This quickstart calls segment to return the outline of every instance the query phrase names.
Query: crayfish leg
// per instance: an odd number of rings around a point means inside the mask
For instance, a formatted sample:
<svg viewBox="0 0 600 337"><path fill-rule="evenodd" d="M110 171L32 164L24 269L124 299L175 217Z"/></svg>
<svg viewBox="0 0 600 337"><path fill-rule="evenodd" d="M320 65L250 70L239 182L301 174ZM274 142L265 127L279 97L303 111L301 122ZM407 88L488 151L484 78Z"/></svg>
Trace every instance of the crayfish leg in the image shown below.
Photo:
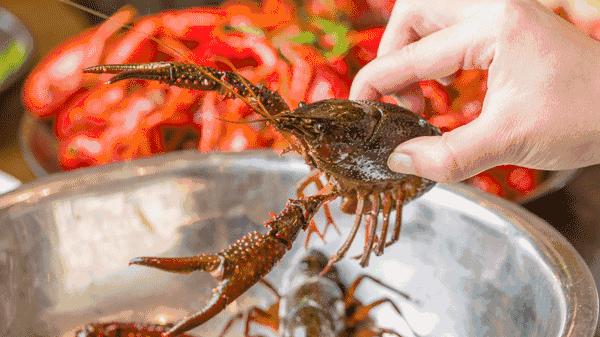
<svg viewBox="0 0 600 337"><path fill-rule="evenodd" d="M364 280L369 280L384 288L389 290L395 293L409 301L417 302L411 298L408 294L378 279L366 274L362 274L357 277L350 286L346 292L344 301L346 306L350 305L354 299L357 288L361 285Z"/></svg>
<svg viewBox="0 0 600 337"><path fill-rule="evenodd" d="M319 230L314 220L311 220L309 225L307 229L307 233L304 244L305 249L309 247L308 246L310 239L313 233L316 233L319 238L320 238L322 242L325 242L324 233Z"/></svg>
<svg viewBox="0 0 600 337"><path fill-rule="evenodd" d="M129 265L142 265L170 272L179 273L190 273L194 271L200 271L213 272L219 269L223 263L223 259L221 256L213 254L202 254L197 256L172 258L160 257L137 257L130 260Z"/></svg>
<svg viewBox="0 0 600 337"><path fill-rule="evenodd" d="M368 216L367 221L368 225L366 229L367 233L366 232L364 251L360 263L361 267L367 267L369 262L371 252L375 241L376 233L378 222L378 218L380 202L380 198L379 193L372 193L372 206L370 211L367 216Z"/></svg>
<svg viewBox="0 0 600 337"><path fill-rule="evenodd" d="M228 321L219 335L219 337L225 337L234 324L239 321L244 321L244 337L257 337L253 335L250 335L251 326L252 322L269 328L276 333L279 328L279 320L277 316L277 310L277 303L267 311L255 306L249 308L245 314L240 312L235 315Z"/></svg>
<svg viewBox="0 0 600 337"><path fill-rule="evenodd" d="M388 233L389 221L391 213L393 199L391 193L386 191L384 195L382 206L383 210L383 222L380 236L378 241L376 244L375 255L380 256L383 254L386 243Z"/></svg>
<svg viewBox="0 0 600 337"><path fill-rule="evenodd" d="M334 264L343 258L346 254L355 238L359 228L362 220L362 216L365 209L365 200L366 196L362 193L358 194L358 199L355 216L355 220L351 231L346 240L336 253L336 254L331 257L330 258L325 268L321 271L320 276L324 276L330 269Z"/></svg>
<svg viewBox="0 0 600 337"><path fill-rule="evenodd" d="M404 200L404 192L401 186L396 191L396 193L394 197L396 202L395 203L395 213L396 211L395 220L395 224L392 238L389 244L392 244L398 241L400 235L402 223L402 216Z"/></svg>
<svg viewBox="0 0 600 337"><path fill-rule="evenodd" d="M322 232L319 231L314 223L311 222L305 241L305 248L307 248L311 238L312 234L315 233L318 235L322 242L325 242L325 236L330 226L333 226L337 233L340 234L339 230L333 219L328 203L324 203L323 208L326 220L326 224ZM305 198L305 191L310 184L314 183L319 191L319 193L329 193L326 190L324 185L320 178L321 172L317 170L313 170L308 176L304 178L297 184L296 189L296 193L297 197L301 199Z"/></svg>
<svg viewBox="0 0 600 337"><path fill-rule="evenodd" d="M250 337L250 328L252 322L264 326L266 326L276 332L279 328L279 322L278 313L279 309L280 295L273 285L264 279L259 282L268 289L275 295L277 299L275 303L271 305L267 311L255 306L251 307L246 311L246 316L243 312L239 312L229 319L229 320L224 327L219 337L224 337L227 333L237 321L244 320L244 337Z"/></svg>
<svg viewBox="0 0 600 337"><path fill-rule="evenodd" d="M244 315L241 311L230 318L225 325L218 337L224 337L234 324L238 321L243 319L244 317Z"/></svg>
<svg viewBox="0 0 600 337"><path fill-rule="evenodd" d="M260 283L272 293L277 299L278 301L281 297L281 296L275 287L268 281L263 278L258 282Z"/></svg>
<svg viewBox="0 0 600 337"><path fill-rule="evenodd" d="M370 312L375 308L384 304L389 303L398 314L403 318L405 318L401 310L391 299L387 298L382 298L365 305L362 305L355 310L353 314L349 319L350 322L359 322L364 320L368 318Z"/></svg>

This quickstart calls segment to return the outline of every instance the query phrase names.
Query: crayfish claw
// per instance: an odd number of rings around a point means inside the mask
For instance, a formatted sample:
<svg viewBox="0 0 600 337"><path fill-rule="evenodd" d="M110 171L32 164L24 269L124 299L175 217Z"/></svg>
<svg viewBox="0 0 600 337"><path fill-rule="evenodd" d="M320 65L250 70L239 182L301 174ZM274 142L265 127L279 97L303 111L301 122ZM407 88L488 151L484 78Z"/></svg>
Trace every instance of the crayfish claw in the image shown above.
<svg viewBox="0 0 600 337"><path fill-rule="evenodd" d="M128 79L139 79L150 80L167 81L167 82L176 80L175 65L168 62L151 62L153 63L135 64L115 64L99 65L86 68L82 71L85 73L113 74L117 74L108 81L109 84Z"/></svg>
<svg viewBox="0 0 600 337"><path fill-rule="evenodd" d="M197 256L174 258L152 257L139 257L131 260L130 264L147 266L171 272L188 273L196 270L210 272L213 277L219 281L209 302L201 311L180 321L171 329L165 333L163 337L175 337L204 323L222 311L226 306L244 293L255 284L263 279L281 259L289 249L300 231L307 228L314 215L324 203L336 197L335 194L311 196L305 199L290 199L281 212L265 223L269 230L266 234L261 234L255 231L247 234L217 254L202 254Z"/></svg>
<svg viewBox="0 0 600 337"><path fill-rule="evenodd" d="M163 337L175 337L180 335L185 332L195 328L201 325L225 309L229 301L227 294L229 291L229 280L224 280L214 289L214 293L209 303L200 311L181 320L164 334L163 332Z"/></svg>
<svg viewBox="0 0 600 337"><path fill-rule="evenodd" d="M82 69L84 73L109 74L117 74L126 72L149 73L155 73L161 70L168 70L171 65L167 62L151 62L153 63L137 64L109 64L93 66Z"/></svg>
<svg viewBox="0 0 600 337"><path fill-rule="evenodd" d="M137 257L130 260L129 265L142 265L170 272L187 274L196 271L204 271L213 273L213 272L217 271L223 262L223 258L217 255L211 254L202 254L197 256L172 258L156 257Z"/></svg>

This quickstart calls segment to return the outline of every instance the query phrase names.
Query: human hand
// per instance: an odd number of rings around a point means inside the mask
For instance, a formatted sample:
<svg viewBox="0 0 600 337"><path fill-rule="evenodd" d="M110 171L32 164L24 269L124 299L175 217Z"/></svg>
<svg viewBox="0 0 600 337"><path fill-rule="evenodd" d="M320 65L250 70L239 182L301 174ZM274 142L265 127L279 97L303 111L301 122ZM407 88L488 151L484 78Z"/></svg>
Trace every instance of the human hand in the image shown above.
<svg viewBox="0 0 600 337"><path fill-rule="evenodd" d="M416 84L419 80L445 78L460 69L488 69L488 89L480 116L470 123L437 137L419 137L401 144L389 158L388 164L393 171L414 174L440 182L457 182L497 165L510 164L538 169L553 170L576 168L600 163L600 43L590 38L534 0L403 0L397 1L379 47L378 57L362 69L355 78L350 95L350 99L375 99L382 95L400 93L406 106L416 112L423 108L422 98Z"/></svg>

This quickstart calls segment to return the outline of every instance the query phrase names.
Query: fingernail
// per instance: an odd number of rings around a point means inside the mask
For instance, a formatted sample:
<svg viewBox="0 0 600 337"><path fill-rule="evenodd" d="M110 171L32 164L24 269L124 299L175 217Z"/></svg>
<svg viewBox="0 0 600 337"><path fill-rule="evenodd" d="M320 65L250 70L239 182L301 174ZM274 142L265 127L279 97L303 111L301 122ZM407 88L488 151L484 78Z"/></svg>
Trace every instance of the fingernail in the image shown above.
<svg viewBox="0 0 600 337"><path fill-rule="evenodd" d="M388 165L391 170L397 172L407 174L415 174L416 172L412 158L408 155L404 153L398 152L393 152L390 156L388 160Z"/></svg>

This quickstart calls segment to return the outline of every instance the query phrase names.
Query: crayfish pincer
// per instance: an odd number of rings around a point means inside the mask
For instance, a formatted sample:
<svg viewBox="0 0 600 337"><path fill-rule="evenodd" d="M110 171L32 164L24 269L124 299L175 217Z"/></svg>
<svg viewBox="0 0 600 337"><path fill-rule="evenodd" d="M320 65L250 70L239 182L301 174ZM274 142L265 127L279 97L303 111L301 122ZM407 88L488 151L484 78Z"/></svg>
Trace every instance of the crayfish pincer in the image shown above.
<svg viewBox="0 0 600 337"><path fill-rule="evenodd" d="M204 309L197 313L182 320L166 332L164 336L176 336L204 323L216 315L270 272L275 265L291 247L298 233L307 227L313 216L324 202L336 196L333 194L312 196L303 200L289 199L281 213L264 223L270 230L266 233L251 232L217 254L201 254L196 256L171 258L161 257L139 257L131 260L130 264L142 265L156 268L166 271L178 273L189 273L195 271L202 271L209 272L218 282L211 299Z"/></svg>
<svg viewBox="0 0 600 337"><path fill-rule="evenodd" d="M254 85L236 72L218 70L210 67L184 63L168 62L153 62L155 63L102 65L84 69L88 73L117 73L109 82L131 79L155 80L170 85L199 90L215 90L224 94L226 98L237 97L247 104L268 123L284 135L290 143L290 149L302 155L306 162L313 170L311 174L298 184L297 195L303 199L305 188L314 183L321 194L332 193L342 198L342 212L355 214L354 224L347 239L335 255L331 257L327 269L346 255L356 235L365 214L367 219L364 251L360 263L363 267L367 266L372 249L377 256L383 254L385 247L399 240L403 204L423 194L433 186L434 182L420 177L393 172L386 165L387 159L397 145L414 137L441 135L440 131L425 120L412 112L393 104L371 101L358 101L331 99L300 105L295 109L291 109L279 94L261 85ZM397 212L391 238L388 242L388 231L392 209ZM323 206L327 222L324 233L330 225L335 225L327 204ZM311 221L307 238L314 231L322 235ZM383 213L383 223L377 235L379 213Z"/></svg>

